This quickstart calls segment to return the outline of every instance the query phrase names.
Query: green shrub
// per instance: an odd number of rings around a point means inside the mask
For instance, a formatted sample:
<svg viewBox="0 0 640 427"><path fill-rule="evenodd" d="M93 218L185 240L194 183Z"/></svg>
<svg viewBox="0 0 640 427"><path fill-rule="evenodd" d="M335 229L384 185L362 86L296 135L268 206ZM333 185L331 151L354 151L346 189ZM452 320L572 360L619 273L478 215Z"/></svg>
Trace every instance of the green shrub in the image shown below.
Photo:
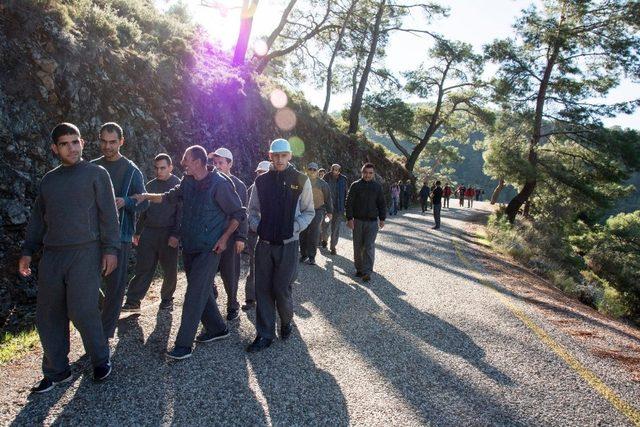
<svg viewBox="0 0 640 427"><path fill-rule="evenodd" d="M125 18L120 18L116 25L117 33L120 46L125 47L132 45L140 41L142 33L140 29L137 24Z"/></svg>

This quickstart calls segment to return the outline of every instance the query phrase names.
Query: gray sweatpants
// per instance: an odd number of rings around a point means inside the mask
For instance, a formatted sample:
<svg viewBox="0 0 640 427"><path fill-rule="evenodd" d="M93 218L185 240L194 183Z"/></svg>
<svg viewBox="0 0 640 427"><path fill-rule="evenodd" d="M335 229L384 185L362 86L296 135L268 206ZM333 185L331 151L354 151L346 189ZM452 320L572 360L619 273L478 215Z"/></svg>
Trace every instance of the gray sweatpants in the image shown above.
<svg viewBox="0 0 640 427"><path fill-rule="evenodd" d="M107 341L103 332L98 305L99 293L101 282L101 249L97 242L79 248L56 250L45 249L39 263L38 288L36 310L36 324L43 349L42 371L45 377L53 381L59 381L65 378L70 371L68 356L70 344L69 319L80 333L86 351L94 367L106 363L110 357Z"/></svg>
<svg viewBox="0 0 640 427"><path fill-rule="evenodd" d="M240 272L240 254L237 254L235 248L235 241L229 241L226 249L220 255L218 267L227 297L227 310L238 310L240 306L237 297Z"/></svg>
<svg viewBox="0 0 640 427"><path fill-rule="evenodd" d="M307 228L300 233L300 253L302 257L308 257L314 260L317 253L317 247L319 240L320 232L320 228L324 218L326 210L324 209L316 209L314 218L313 219Z"/></svg>
<svg viewBox="0 0 640 427"><path fill-rule="evenodd" d="M213 292L212 283L219 264L219 255L211 251L196 253L183 253L183 261L187 280L187 284L180 325L176 339L175 345L181 347L191 347L196 334L199 322L202 322L207 332L216 333L221 332L227 328L219 310Z"/></svg>
<svg viewBox="0 0 640 427"><path fill-rule="evenodd" d="M161 292L161 299L164 301L172 300L176 288L177 274L178 248L173 248L168 245L168 241L171 229L167 227L159 228L145 227L140 237L139 244L136 251L136 259L135 274L129 283L127 291L127 301L135 304L139 304L146 294L152 282L159 261L164 274Z"/></svg>
<svg viewBox="0 0 640 427"><path fill-rule="evenodd" d="M257 233L249 232L247 242L247 251L249 255L249 272L246 279L245 290L245 301L255 301L255 251L258 238Z"/></svg>
<svg viewBox="0 0 640 427"><path fill-rule="evenodd" d="M323 241L329 241L329 231L330 233L330 249L335 251L339 238L341 225L344 220L344 212L336 214L336 213L333 214L330 222L328 223L323 222L323 235L321 239Z"/></svg>
<svg viewBox="0 0 640 427"><path fill-rule="evenodd" d="M127 275L128 263L131 250L131 243L122 242L118 255L118 262L117 267L110 275L105 278L103 288L104 297L102 309L102 322L104 332L107 338L113 338L123 303L127 285Z"/></svg>
<svg viewBox="0 0 640 427"><path fill-rule="evenodd" d="M255 281L256 291L256 325L257 335L269 339L275 339L276 313L276 308L282 325L291 322L293 315L292 285L296 278L298 265L297 258L299 244L297 240L281 245L272 245L264 241L259 240L256 247L255 258L256 277Z"/></svg>
<svg viewBox="0 0 640 427"><path fill-rule="evenodd" d="M355 219L354 222L353 236L354 256L354 262L356 270L364 274L370 274L373 272L373 268L375 256L375 241L378 230L378 225L377 221L364 221Z"/></svg>

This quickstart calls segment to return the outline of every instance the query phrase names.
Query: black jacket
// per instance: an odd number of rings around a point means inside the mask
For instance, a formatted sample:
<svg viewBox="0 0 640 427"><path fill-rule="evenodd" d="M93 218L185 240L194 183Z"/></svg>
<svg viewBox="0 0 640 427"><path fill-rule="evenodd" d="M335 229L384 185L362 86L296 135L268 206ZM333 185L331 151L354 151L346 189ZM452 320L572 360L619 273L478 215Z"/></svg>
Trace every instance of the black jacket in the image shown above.
<svg viewBox="0 0 640 427"><path fill-rule="evenodd" d="M370 181L365 181L360 179L351 184L346 201L346 216L347 220L355 219L368 221L379 220L384 221L386 217L386 204L383 191L382 186L374 180Z"/></svg>

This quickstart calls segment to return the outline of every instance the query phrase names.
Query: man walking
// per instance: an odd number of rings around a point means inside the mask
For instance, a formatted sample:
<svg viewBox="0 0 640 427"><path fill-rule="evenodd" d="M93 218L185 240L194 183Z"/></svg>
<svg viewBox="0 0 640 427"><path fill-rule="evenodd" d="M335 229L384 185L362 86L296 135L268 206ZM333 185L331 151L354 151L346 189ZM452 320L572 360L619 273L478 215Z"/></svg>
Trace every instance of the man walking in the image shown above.
<svg viewBox="0 0 640 427"><path fill-rule="evenodd" d="M332 216L333 208L329 186L324 180L318 178L318 165L314 162L310 162L307 167L307 175L311 183L315 211L315 215L312 221L306 229L300 233L300 262L306 262L310 265L315 265L315 258L320 235L321 227L324 222L325 214L330 221Z"/></svg>
<svg viewBox="0 0 640 427"><path fill-rule="evenodd" d="M247 245L247 250L249 257L249 272L246 278L245 291L245 303L241 308L242 310L247 311L255 307L256 303L255 290L255 249L258 238L258 233L250 229L248 230ZM255 171L258 177L259 176L269 171L271 167L271 163L268 161L261 161L258 165ZM249 200L255 187L255 183L248 188L248 194Z"/></svg>
<svg viewBox="0 0 640 427"><path fill-rule="evenodd" d="M375 254L375 240L379 229L383 229L386 216L386 206L382 186L374 180L374 164L366 163L361 170L362 178L354 182L350 187L346 201L346 210L347 226L353 230L354 261L357 277L362 277L363 281L368 282L372 276Z"/></svg>
<svg viewBox="0 0 640 427"><path fill-rule="evenodd" d="M102 309L102 320L104 332L108 338L113 338L123 303L127 284L127 275L128 261L130 256L133 236L135 231L136 214L143 211L148 207L148 203L137 204L131 196L145 192L144 178L140 170L133 162L122 155L120 150L125 141L122 128L116 123L110 122L102 125L99 132L100 146L103 156L91 162L106 169L109 174L114 189L119 216L120 248L118 255L118 264L116 270L106 277L104 285L104 297Z"/></svg>
<svg viewBox="0 0 640 427"><path fill-rule="evenodd" d="M273 164L273 169L257 178L249 202L249 225L252 230L256 231L259 237L255 252L256 285L256 325L257 335L252 344L247 347L247 352L257 352L269 347L275 337L276 307L280 318L280 338L285 340L291 335L293 314L292 285L296 277L299 233L309 225L315 216L312 188L309 179L289 164L292 154L289 142L284 139L275 139L270 146L269 156Z"/></svg>
<svg viewBox="0 0 640 427"><path fill-rule="evenodd" d="M187 284L180 326L177 335L174 349L166 354L170 358L179 360L191 357L194 338L200 321L205 325L203 331L195 338L196 342L207 343L228 337L229 331L215 301L211 284L217 271L220 255L227 247L229 240L239 225L245 218L245 210L231 180L219 171L207 171L207 153L203 147L197 145L187 148L181 161L185 174L179 186L163 194L141 194L134 197L140 202L147 200L160 204L164 200L171 204L183 203L183 216L180 235L183 249L182 255L187 279Z"/></svg>
<svg viewBox="0 0 640 427"><path fill-rule="evenodd" d="M421 206L422 212L423 213L429 209L429 196L431 191L429 187L427 182L425 181L419 192L419 197L421 202Z"/></svg>
<svg viewBox="0 0 640 427"><path fill-rule="evenodd" d="M447 183L443 189L443 196L444 204L443 202L444 207L450 208L449 207L449 201L452 194L452 190L449 183Z"/></svg>
<svg viewBox="0 0 640 427"><path fill-rule="evenodd" d="M227 320L231 321L239 318L239 310L240 306L237 297L240 269L240 256L245 247L247 236L247 222L245 218L233 235L233 244L228 246L226 250L222 252L218 267L227 297ZM208 156L211 158L216 169L231 179L240 198L242 205L246 210L247 202L247 189L245 184L238 178L230 173L233 163L233 155L227 148L221 147Z"/></svg>
<svg viewBox="0 0 640 427"><path fill-rule="evenodd" d="M411 180L406 180L405 183L404 187L403 198L401 202L406 210L408 210L412 201L414 192L413 184L412 184Z"/></svg>
<svg viewBox="0 0 640 427"><path fill-rule="evenodd" d="M137 247L136 258L135 274L129 283L126 302L121 311L136 312L140 311L140 305L152 282L159 261L164 275L161 290L161 298L160 309L172 310L173 304L173 295L176 290L179 235L182 216L182 206L178 204L171 205L165 201L160 204L154 204L141 214L136 225L136 233L133 240ZM156 178L147 183L146 188L153 193L165 193L180 184L180 179L172 173L173 169L172 160L168 154L163 153L154 157L154 166Z"/></svg>
<svg viewBox="0 0 640 427"><path fill-rule="evenodd" d="M93 378L99 381L105 379L111 372L108 343L103 332L98 305L101 274L107 276L117 267L117 254L120 243L115 197L109 175L105 170L82 159L83 141L77 127L70 123L60 123L51 132L51 148L62 163L43 177L28 226L18 269L23 278L31 275L30 263L33 255L43 249L38 271L38 289L36 305L36 324L43 350L42 368L44 377L31 392L42 393L50 391L58 384L72 380L68 357L70 348L69 319L79 332L94 369Z"/></svg>
<svg viewBox="0 0 640 427"><path fill-rule="evenodd" d="M336 163L331 166L330 173L323 178L329 186L330 193L333 206L333 210L330 222L323 222L321 239L323 247L326 247L329 239L330 253L334 255L338 254L336 249L339 238L341 225L344 217L347 188L347 177L341 173L341 165Z"/></svg>
<svg viewBox="0 0 640 427"><path fill-rule="evenodd" d="M439 229L441 221L441 202L443 194L443 190L441 186L441 181L437 180L435 184L435 187L432 192L431 197L433 205L433 212L435 224L432 228L435 229Z"/></svg>

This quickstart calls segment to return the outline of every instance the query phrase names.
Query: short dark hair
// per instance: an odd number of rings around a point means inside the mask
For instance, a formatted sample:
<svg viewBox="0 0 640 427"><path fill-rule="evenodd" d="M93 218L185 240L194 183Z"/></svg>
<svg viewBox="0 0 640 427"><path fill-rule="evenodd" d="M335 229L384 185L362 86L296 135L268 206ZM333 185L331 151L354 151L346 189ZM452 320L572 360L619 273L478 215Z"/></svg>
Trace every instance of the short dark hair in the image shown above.
<svg viewBox="0 0 640 427"><path fill-rule="evenodd" d="M367 168L375 169L374 165L372 163L368 162L369 163L365 163L362 167L361 171L364 171L364 169L369 169Z"/></svg>
<svg viewBox="0 0 640 427"><path fill-rule="evenodd" d="M439 180L435 182L436 187L437 186L441 185L441 180L440 182Z"/></svg>
<svg viewBox="0 0 640 427"><path fill-rule="evenodd" d="M53 129L50 134L53 144L57 144L59 137L66 135L77 135L80 139L81 135L77 126L71 123L63 122L56 125Z"/></svg>
<svg viewBox="0 0 640 427"><path fill-rule="evenodd" d="M123 136L123 132L122 127L118 124L114 122L108 122L104 124L103 124L100 129L99 134L100 136L103 132L107 132L111 133L115 132L117 134L119 141Z"/></svg>
<svg viewBox="0 0 640 427"><path fill-rule="evenodd" d="M199 145L194 145L189 147L185 150L185 154L188 152L192 153L192 158L195 160L200 160L203 166L207 166L207 153L204 147L203 147Z"/></svg>
<svg viewBox="0 0 640 427"><path fill-rule="evenodd" d="M164 153L159 153L154 159L154 163L163 160L165 160L170 167L172 164L172 160L170 156L168 154Z"/></svg>

